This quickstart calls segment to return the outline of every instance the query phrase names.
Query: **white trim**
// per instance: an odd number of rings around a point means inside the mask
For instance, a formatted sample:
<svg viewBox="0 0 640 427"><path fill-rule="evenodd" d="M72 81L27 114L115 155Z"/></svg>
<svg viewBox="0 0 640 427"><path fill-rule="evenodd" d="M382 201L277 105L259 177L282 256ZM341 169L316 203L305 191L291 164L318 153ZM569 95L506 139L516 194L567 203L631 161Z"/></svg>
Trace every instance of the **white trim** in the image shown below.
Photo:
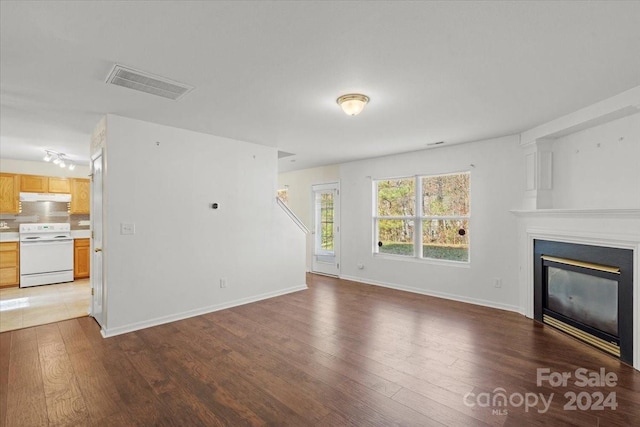
<svg viewBox="0 0 640 427"><path fill-rule="evenodd" d="M627 234L598 233L594 232L575 232L544 228L532 227L527 227L526 232L528 236L532 235L539 236L548 240L570 243L574 243L619 248L637 250L640 245L640 234L631 233Z"/></svg>
<svg viewBox="0 0 640 427"><path fill-rule="evenodd" d="M433 291L390 283L384 282L374 281L354 276L341 275L339 278L365 284L377 286L424 295L450 300L465 303L481 306L523 314L517 306L507 304L503 304L481 299L471 298L458 295L441 292Z"/></svg>
<svg viewBox="0 0 640 427"><path fill-rule="evenodd" d="M312 192L319 191L332 190L336 188L339 189L340 182L338 181L334 181L332 182L317 184L312 184Z"/></svg>
<svg viewBox="0 0 640 427"><path fill-rule="evenodd" d="M534 143L537 139L544 138L557 138L566 134L573 133L608 122L637 113L640 109L640 86L637 86L624 92L579 110L545 123L521 133L520 136L520 146L525 146Z"/></svg>
<svg viewBox="0 0 640 427"><path fill-rule="evenodd" d="M292 220L305 234L305 235L310 233L310 231L298 216L290 209L286 203L276 196L275 198L277 204Z"/></svg>
<svg viewBox="0 0 640 427"><path fill-rule="evenodd" d="M147 328L164 324L189 318L230 308L271 298L308 289L307 284L297 286L240 299L228 302L187 311L131 324L113 328L102 329L101 333L104 338L111 337Z"/></svg>
<svg viewBox="0 0 640 427"><path fill-rule="evenodd" d="M470 261L460 261L444 259L422 257L420 258L414 255L414 256L395 254L381 253L373 253L374 260L376 258L391 260L393 261L414 262L428 264L447 266L463 268L470 268L471 266Z"/></svg>
<svg viewBox="0 0 640 427"><path fill-rule="evenodd" d="M311 190L311 199L313 230L311 233L312 238L311 255L311 266L312 272L329 275L334 277L338 276L341 270L341 208L340 181L319 184L313 184ZM333 223L334 233L333 238L334 246L333 251L326 251L318 248L318 239L321 239L322 233L322 224L318 222L318 209L321 208L316 197L318 193L334 193L333 206L334 210L333 215ZM319 257L333 257L333 261L329 262L325 261L319 261Z"/></svg>
<svg viewBox="0 0 640 427"><path fill-rule="evenodd" d="M537 216L542 217L603 217L609 218L614 217L621 217L640 218L640 209L535 209L533 210L510 210L511 213L517 216L528 217L528 216L535 217Z"/></svg>
<svg viewBox="0 0 640 427"><path fill-rule="evenodd" d="M413 236L413 255L396 255L406 260L411 259L421 262L424 260L431 261L445 261L470 264L471 258L471 244L470 237L467 236L467 261L447 260L442 260L424 257L423 252L423 242L424 222L436 220L453 221L467 221L470 229L471 222L470 207L467 215L424 215L423 197L418 197L423 191L423 183L424 179L436 178L446 176L456 176L466 174L469 176L469 186L467 196L470 204L471 196L471 170L467 170L460 172L452 172L440 174L427 175L421 174L398 178L390 178L372 179L372 223L373 231L372 252L374 257L391 255L391 259L396 259L393 254L388 254L380 251L379 226L379 221L383 220L400 221L413 221L414 225ZM395 180L412 180L414 184L414 193L415 215L400 215L394 216L382 215L378 215L379 198L379 182Z"/></svg>

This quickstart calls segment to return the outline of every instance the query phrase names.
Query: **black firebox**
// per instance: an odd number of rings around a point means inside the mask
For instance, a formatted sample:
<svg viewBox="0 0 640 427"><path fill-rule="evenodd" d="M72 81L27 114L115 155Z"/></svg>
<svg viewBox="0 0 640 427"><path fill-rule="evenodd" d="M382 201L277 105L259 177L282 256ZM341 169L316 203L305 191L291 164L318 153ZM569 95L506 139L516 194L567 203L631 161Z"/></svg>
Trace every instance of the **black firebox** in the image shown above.
<svg viewBox="0 0 640 427"><path fill-rule="evenodd" d="M633 251L628 249L606 247L542 240L534 240L534 316L536 320L552 326L606 352L620 358L624 362L633 364Z"/></svg>

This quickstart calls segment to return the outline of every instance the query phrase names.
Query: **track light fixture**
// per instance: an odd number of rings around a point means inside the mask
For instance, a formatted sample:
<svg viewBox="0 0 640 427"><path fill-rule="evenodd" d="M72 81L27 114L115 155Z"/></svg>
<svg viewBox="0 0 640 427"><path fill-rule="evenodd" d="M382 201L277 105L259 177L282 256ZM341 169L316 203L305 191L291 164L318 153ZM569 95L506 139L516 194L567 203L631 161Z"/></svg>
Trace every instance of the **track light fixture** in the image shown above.
<svg viewBox="0 0 640 427"><path fill-rule="evenodd" d="M56 164L62 168L66 167L70 170L74 170L76 165L68 159L64 153L61 153L50 150L45 150L45 155L43 159L46 163L51 161L54 164Z"/></svg>

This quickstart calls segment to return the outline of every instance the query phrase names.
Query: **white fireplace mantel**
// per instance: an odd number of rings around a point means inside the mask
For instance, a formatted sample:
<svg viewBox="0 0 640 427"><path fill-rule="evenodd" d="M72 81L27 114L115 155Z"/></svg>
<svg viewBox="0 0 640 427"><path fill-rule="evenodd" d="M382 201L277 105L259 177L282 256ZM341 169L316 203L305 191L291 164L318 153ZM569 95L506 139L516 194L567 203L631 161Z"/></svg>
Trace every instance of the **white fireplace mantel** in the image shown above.
<svg viewBox="0 0 640 427"><path fill-rule="evenodd" d="M574 218L583 217L619 218L634 218L640 220L640 209L534 209L530 210L511 210L510 212L519 217L526 217L530 216L535 217L570 217Z"/></svg>

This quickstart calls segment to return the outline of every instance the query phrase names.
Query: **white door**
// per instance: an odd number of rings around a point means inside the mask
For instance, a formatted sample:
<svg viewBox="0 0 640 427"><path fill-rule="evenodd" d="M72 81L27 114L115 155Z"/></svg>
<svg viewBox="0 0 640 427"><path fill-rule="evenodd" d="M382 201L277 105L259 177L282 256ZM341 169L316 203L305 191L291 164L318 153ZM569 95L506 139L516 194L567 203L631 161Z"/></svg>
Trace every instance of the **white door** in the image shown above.
<svg viewBox="0 0 640 427"><path fill-rule="evenodd" d="M340 215L340 210L339 183L328 183L330 184L313 185L312 189L314 209L314 226L313 230L314 238L314 247L312 265L313 272L335 276L339 275L340 261L340 237L339 239L340 227L339 221Z"/></svg>
<svg viewBox="0 0 640 427"><path fill-rule="evenodd" d="M100 326L104 328L103 298L104 294L103 285L103 255L102 251L103 239L103 179L102 174L103 166L102 161L104 160L101 152L92 162L91 210L91 220L93 235L92 243L93 249L91 267L92 302L91 313Z"/></svg>

